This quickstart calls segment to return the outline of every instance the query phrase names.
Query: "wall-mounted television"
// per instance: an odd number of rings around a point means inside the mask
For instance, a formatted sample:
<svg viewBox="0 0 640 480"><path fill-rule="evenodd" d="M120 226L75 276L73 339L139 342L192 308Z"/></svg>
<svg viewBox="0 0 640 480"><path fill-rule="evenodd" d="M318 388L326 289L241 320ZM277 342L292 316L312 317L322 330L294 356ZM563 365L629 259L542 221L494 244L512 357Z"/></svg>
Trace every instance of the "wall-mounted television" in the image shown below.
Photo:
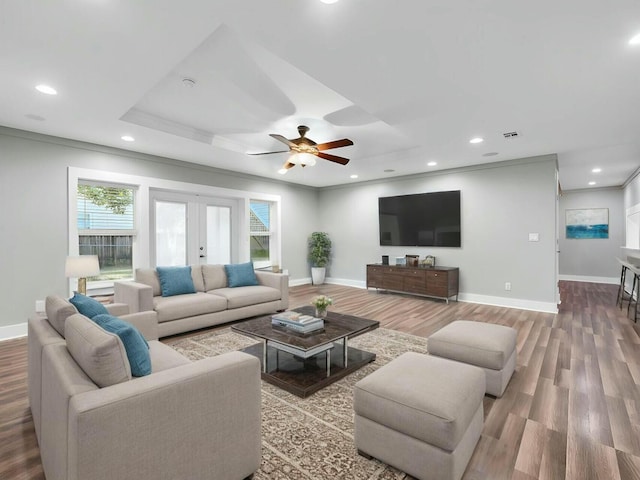
<svg viewBox="0 0 640 480"><path fill-rule="evenodd" d="M379 198L379 222L380 246L428 246L461 247L461 219L460 190L405 195Z"/></svg>

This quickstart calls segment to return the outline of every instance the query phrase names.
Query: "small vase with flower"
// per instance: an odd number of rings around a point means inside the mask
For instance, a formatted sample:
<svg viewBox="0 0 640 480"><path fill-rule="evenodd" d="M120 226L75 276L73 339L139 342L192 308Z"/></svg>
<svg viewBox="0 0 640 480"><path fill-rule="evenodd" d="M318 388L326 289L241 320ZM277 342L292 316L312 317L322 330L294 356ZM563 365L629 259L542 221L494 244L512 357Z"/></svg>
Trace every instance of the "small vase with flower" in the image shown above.
<svg viewBox="0 0 640 480"><path fill-rule="evenodd" d="M324 295L319 295L312 299L311 303L315 308L315 316L318 318L325 318L327 314L327 310L329 306L333 304L332 299Z"/></svg>

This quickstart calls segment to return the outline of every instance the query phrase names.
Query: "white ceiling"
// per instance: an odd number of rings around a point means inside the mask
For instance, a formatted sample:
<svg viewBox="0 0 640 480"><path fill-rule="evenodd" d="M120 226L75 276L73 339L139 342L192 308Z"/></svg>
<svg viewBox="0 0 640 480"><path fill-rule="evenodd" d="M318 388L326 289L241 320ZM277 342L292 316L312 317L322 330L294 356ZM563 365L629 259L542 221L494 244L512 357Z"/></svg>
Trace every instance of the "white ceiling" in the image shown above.
<svg viewBox="0 0 640 480"><path fill-rule="evenodd" d="M630 46L628 40L640 32L640 3L636 0L540 0L532 3L509 0L342 0L330 6L315 0L67 0L22 0L0 2L0 125L138 151L313 186L327 186L553 153L558 153L561 183L564 190L587 188L591 179L600 187L622 185L640 165L640 45ZM326 152L352 159L346 167L322 160L313 167L294 167L285 176L277 173L288 154L251 156L246 153L280 150L285 146L267 135L273 132L295 139L300 123L311 127L308 136L319 143L347 137L356 145ZM57 88L58 96L43 95L33 88L44 83ZM503 133L517 130L518 138L504 139ZM468 143L476 135L486 139L481 145ZM137 139L129 144L120 138L128 133ZM191 89L183 85L184 77L196 81Z"/></svg>

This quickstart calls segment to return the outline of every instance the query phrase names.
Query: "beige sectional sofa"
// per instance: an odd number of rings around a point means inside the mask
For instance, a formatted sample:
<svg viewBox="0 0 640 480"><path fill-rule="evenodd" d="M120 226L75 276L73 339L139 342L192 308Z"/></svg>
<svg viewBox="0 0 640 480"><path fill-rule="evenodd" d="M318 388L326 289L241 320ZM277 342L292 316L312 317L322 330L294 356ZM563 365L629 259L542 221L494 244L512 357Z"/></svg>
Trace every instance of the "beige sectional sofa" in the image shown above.
<svg viewBox="0 0 640 480"><path fill-rule="evenodd" d="M115 301L127 304L132 312L152 310L158 313L158 326L159 336L163 337L255 316L287 309L289 304L288 289L288 275L256 270L255 272L259 285L228 288L227 278L224 265L191 265L191 273L196 293L185 294L163 297L159 278L155 269L136 269L135 281L115 282Z"/></svg>
<svg viewBox="0 0 640 480"><path fill-rule="evenodd" d="M187 478L192 479L214 478L238 480L249 477L258 469L261 460L260 401L260 365L256 358L238 351L193 362L158 340L157 312L150 311L120 316L136 326L148 342L152 374L133 379L120 337L104 330L91 320L78 313L66 299L52 296L47 298L45 315L35 315L28 321L29 397L46 480L74 480ZM120 379L101 388L97 384L113 376L114 368ZM124 310L123 306L110 307L112 312Z"/></svg>

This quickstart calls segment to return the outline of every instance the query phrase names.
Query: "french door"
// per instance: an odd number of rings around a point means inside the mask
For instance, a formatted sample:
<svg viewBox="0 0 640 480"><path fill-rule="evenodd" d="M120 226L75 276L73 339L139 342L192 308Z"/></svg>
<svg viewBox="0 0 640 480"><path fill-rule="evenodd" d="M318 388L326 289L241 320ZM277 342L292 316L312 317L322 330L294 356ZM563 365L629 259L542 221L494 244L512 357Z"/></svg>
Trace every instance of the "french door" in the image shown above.
<svg viewBox="0 0 640 480"><path fill-rule="evenodd" d="M238 234L238 205L236 200L223 198L206 197L184 194L157 191L151 193L150 212L152 232L151 259L154 266L173 266L195 264L228 264L238 260L236 249Z"/></svg>

